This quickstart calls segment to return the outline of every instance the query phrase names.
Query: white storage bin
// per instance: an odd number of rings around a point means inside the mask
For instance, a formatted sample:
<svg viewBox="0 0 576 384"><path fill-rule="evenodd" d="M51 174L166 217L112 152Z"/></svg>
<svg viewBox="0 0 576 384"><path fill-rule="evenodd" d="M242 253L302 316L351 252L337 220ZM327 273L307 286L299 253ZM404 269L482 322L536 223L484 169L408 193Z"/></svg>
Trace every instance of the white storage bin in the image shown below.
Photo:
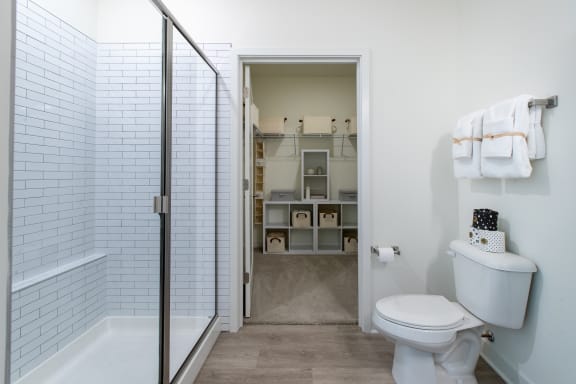
<svg viewBox="0 0 576 384"><path fill-rule="evenodd" d="M259 122L260 124L259 128L262 133L278 135L283 135L285 130L285 117L262 117Z"/></svg>
<svg viewBox="0 0 576 384"><path fill-rule="evenodd" d="M286 237L284 233L280 232L271 232L266 235L267 247L267 251L272 253L285 252L286 250Z"/></svg>
<svg viewBox="0 0 576 384"><path fill-rule="evenodd" d="M338 213L336 212L319 212L319 227L326 228L334 228L338 227Z"/></svg>
<svg viewBox="0 0 576 384"><path fill-rule="evenodd" d="M295 228L307 228L311 227L312 222L311 217L311 212L307 210L293 210L292 213L292 226Z"/></svg>
<svg viewBox="0 0 576 384"><path fill-rule="evenodd" d="M356 236L350 235L345 235L344 238L344 252L357 252L358 248L357 240Z"/></svg>

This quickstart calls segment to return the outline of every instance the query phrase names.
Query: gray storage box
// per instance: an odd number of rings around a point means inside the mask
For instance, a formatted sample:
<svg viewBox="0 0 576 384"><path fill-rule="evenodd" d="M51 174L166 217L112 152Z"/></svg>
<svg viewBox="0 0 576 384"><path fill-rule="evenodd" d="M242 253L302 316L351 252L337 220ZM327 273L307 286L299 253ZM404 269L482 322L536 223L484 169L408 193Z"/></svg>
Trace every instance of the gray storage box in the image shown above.
<svg viewBox="0 0 576 384"><path fill-rule="evenodd" d="M339 193L339 200L342 201L357 201L357 191L355 190L340 190Z"/></svg>
<svg viewBox="0 0 576 384"><path fill-rule="evenodd" d="M271 201L294 201L295 199L295 192L292 190L272 190L271 193Z"/></svg>

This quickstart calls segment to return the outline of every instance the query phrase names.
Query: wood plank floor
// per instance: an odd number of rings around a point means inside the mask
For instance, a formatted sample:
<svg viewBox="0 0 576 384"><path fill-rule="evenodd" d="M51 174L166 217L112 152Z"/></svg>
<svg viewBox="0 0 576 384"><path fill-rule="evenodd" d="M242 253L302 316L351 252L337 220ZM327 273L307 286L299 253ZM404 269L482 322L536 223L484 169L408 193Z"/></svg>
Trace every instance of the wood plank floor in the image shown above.
<svg viewBox="0 0 576 384"><path fill-rule="evenodd" d="M199 375L195 384L351 384L394 384L391 372L393 357L393 345L379 334L363 334L357 326L347 325L246 325L237 333L222 333ZM481 359L476 372L479 384L502 384L506 383Z"/></svg>

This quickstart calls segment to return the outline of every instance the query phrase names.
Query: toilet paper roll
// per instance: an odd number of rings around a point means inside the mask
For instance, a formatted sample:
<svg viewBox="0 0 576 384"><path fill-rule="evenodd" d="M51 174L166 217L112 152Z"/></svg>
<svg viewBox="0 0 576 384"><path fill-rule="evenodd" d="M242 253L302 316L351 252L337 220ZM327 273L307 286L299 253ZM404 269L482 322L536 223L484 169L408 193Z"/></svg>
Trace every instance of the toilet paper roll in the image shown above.
<svg viewBox="0 0 576 384"><path fill-rule="evenodd" d="M393 262L395 258L395 254L393 248L389 247L379 247L377 248L378 254L378 260L383 263Z"/></svg>

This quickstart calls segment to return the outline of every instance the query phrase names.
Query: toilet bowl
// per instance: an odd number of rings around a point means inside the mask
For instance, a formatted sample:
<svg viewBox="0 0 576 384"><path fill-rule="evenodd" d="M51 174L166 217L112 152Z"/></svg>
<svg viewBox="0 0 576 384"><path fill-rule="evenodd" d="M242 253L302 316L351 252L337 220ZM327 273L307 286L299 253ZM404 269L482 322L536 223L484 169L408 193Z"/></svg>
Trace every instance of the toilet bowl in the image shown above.
<svg viewBox="0 0 576 384"><path fill-rule="evenodd" d="M458 302L451 302L440 295L396 295L383 298L376 303L372 318L375 328L395 344L392 374L397 384L477 384L474 372L481 349L481 327L486 323L519 330L523 325L532 276L537 267L530 260L511 253L494 253L484 252L462 241L451 241L449 254L453 257L456 294Z"/></svg>
<svg viewBox="0 0 576 384"><path fill-rule="evenodd" d="M484 323L464 309L460 304L451 302L442 296L432 295L395 295L378 300L373 316L373 322L377 329L395 344L393 375L398 384L477 384L474 371L481 348L480 328Z"/></svg>

